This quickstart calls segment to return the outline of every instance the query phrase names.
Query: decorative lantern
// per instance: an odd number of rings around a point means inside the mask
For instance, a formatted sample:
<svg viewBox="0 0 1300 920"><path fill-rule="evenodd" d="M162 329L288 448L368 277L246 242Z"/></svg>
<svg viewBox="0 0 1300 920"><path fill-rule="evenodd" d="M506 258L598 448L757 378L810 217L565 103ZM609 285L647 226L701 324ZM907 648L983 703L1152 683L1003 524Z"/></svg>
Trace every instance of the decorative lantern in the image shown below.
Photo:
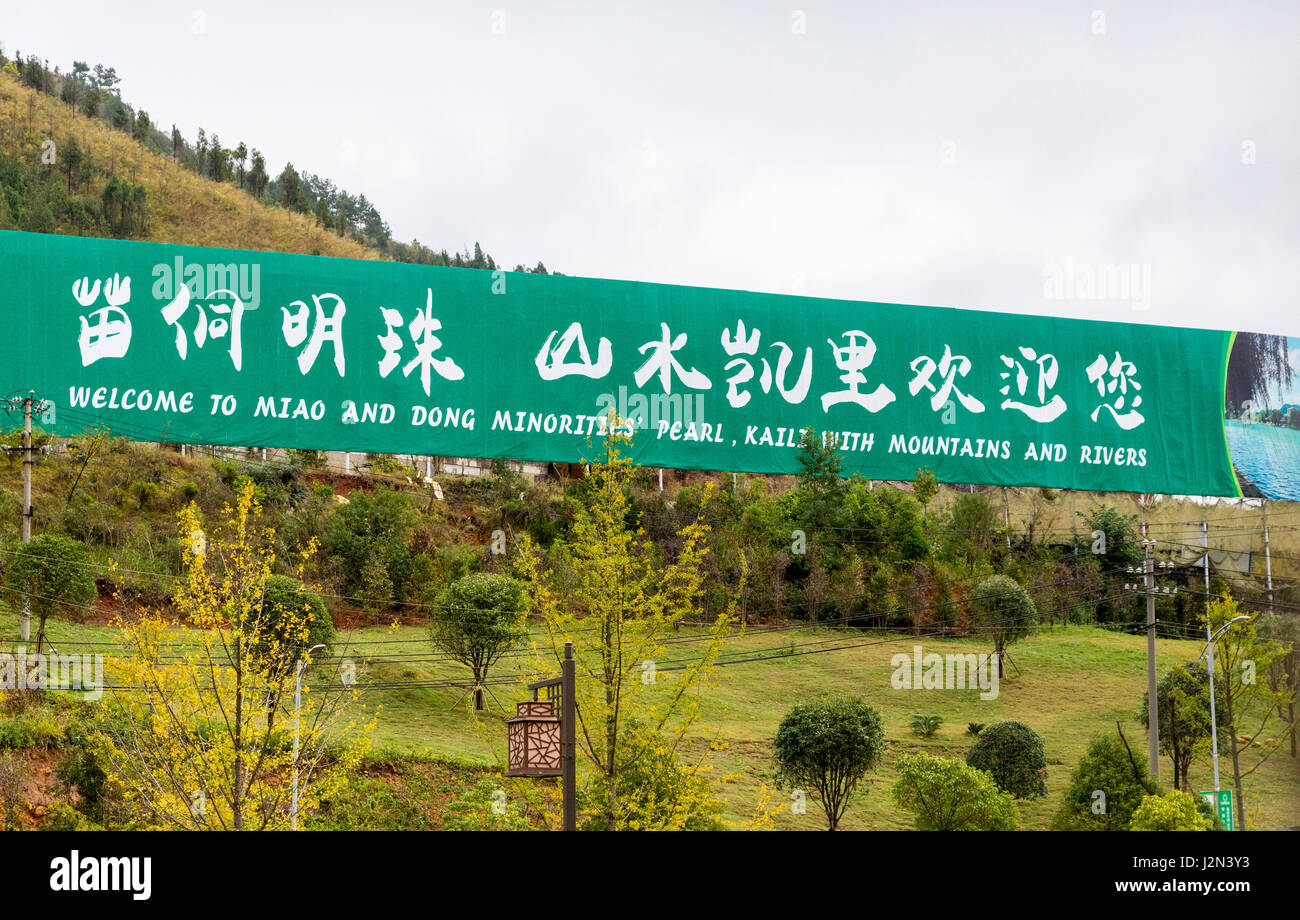
<svg viewBox="0 0 1300 920"><path fill-rule="evenodd" d="M558 776L562 774L562 751L560 722L550 701L529 701L517 703L517 716L507 721L508 761L507 776Z"/></svg>

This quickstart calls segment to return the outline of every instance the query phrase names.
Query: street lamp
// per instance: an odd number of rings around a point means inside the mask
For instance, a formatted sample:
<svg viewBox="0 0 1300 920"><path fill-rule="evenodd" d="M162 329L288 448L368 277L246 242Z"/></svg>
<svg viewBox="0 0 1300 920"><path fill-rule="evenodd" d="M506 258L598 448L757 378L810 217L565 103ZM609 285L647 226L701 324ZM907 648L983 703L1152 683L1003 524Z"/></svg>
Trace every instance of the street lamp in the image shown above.
<svg viewBox="0 0 1300 920"><path fill-rule="evenodd" d="M574 649L572 642L565 642L561 677L529 684L528 688L533 694L533 700L517 704L517 715L507 723L507 776L562 776L563 830L568 831L576 830L576 687ZM539 691L546 691L548 700L538 700Z"/></svg>
<svg viewBox="0 0 1300 920"><path fill-rule="evenodd" d="M1231 627L1238 622L1251 620L1250 616L1242 614L1232 618L1211 635L1209 618L1207 614L1207 644L1197 659L1206 658L1208 653L1207 670L1209 686L1214 787L1217 795L1220 789L1219 757L1217 741L1217 724L1214 683L1214 643Z"/></svg>
<svg viewBox="0 0 1300 920"><path fill-rule="evenodd" d="M316 651L327 647L323 644L317 644L308 649L306 653L298 661L296 670L294 699L295 723L293 745L293 770L291 816L291 830L297 830L299 791L299 739L302 679L311 655Z"/></svg>

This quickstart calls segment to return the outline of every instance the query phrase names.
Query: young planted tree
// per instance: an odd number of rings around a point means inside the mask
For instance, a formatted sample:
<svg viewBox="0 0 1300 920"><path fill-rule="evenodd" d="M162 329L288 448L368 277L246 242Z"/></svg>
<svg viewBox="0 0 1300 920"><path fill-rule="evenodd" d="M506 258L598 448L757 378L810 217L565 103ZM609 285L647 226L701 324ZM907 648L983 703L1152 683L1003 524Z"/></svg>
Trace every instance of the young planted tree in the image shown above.
<svg viewBox="0 0 1300 920"><path fill-rule="evenodd" d="M542 567L542 553L525 535L517 569L546 632L532 670L550 677L559 671L565 640L574 642L576 663L577 743L580 765L590 772L589 786L599 785L599 793L587 797L597 811L595 825L611 830L630 827L667 829L685 827L695 815L691 807L650 808L656 790L636 781L637 766L647 758L662 760L663 751L677 758L699 715L700 691L711 682L714 667L734 621L730 606L706 627L686 657L676 653L672 671L656 669L667 656L666 641L687 617L698 614L703 589L707 526L698 520L678 531L676 557L665 558L640 530L629 526L630 496L637 467L621 452L628 438L613 434L604 441L604 459L593 464L583 485L586 499L574 522L569 541L569 562L562 582ZM706 753L687 765L685 783L707 774ZM643 823L646 815L655 816L657 824Z"/></svg>
<svg viewBox="0 0 1300 920"><path fill-rule="evenodd" d="M1196 800L1185 792L1175 789L1163 795L1147 795L1133 812L1129 828L1133 831L1207 831L1213 829L1214 821L1202 814Z"/></svg>
<svg viewBox="0 0 1300 920"><path fill-rule="evenodd" d="M297 667L286 667L287 653L311 633L310 604L288 603L274 619L265 615L266 589L274 560L274 534L262 524L252 482L244 483L210 544L195 504L180 512L180 532L185 573L173 601L187 628L151 612L119 625L126 654L108 666L117 683L137 690L111 695L112 714L97 742L109 774L140 826L192 830L278 830L291 826L291 774L297 769L301 811L314 808L322 796L336 789L362 754L369 726L343 719L359 698L349 672L315 689L304 682L301 709L293 702ZM296 722L299 746L293 744Z"/></svg>
<svg viewBox="0 0 1300 920"><path fill-rule="evenodd" d="M1210 748L1211 720L1209 706L1208 673L1203 665L1193 663L1175 667L1164 675L1157 686L1159 752L1171 758L1173 766L1173 786L1185 792L1191 792L1189 771L1193 756ZM1216 724L1222 729L1227 721L1222 697L1216 694ZM1136 715L1145 728L1148 722L1147 693L1143 693L1142 707Z"/></svg>
<svg viewBox="0 0 1300 920"><path fill-rule="evenodd" d="M1265 729L1293 698L1293 689L1284 681L1275 679L1273 665L1285 657L1287 650L1280 642L1260 638L1254 619L1229 625L1215 647L1215 685L1216 703L1222 702L1225 720L1219 724L1228 737L1236 801L1237 827L1245 829L1244 781L1262 766L1281 745L1281 737L1269 738L1264 736ZM1217 632L1239 615L1238 602L1229 596L1211 603L1207 614L1212 632Z"/></svg>
<svg viewBox="0 0 1300 920"><path fill-rule="evenodd" d="M491 573L478 573L457 579L439 594L430 629L432 642L449 655L473 671L475 710L484 711L484 685L490 666L526 636L525 622L527 599L522 585L512 577Z"/></svg>
<svg viewBox="0 0 1300 920"><path fill-rule="evenodd" d="M996 575L979 582L974 594L968 601L975 622L993 642L997 660L999 679L1005 675L1005 651L1008 646L1031 633L1037 618L1036 608L1027 591L1016 580L1004 575Z"/></svg>
<svg viewBox="0 0 1300 920"><path fill-rule="evenodd" d="M36 651L42 652L47 619L53 614L78 612L91 603L96 595L96 587L92 576L89 557L82 543L72 538L55 534L41 534L12 551L4 569L4 587L7 598L14 608L30 610L38 619Z"/></svg>
<svg viewBox="0 0 1300 920"><path fill-rule="evenodd" d="M883 721L879 712L859 697L838 697L796 705L781 721L774 742L778 781L782 787L811 792L821 804L830 830L837 830L850 799L863 777L878 766L885 750Z"/></svg>
<svg viewBox="0 0 1300 920"><path fill-rule="evenodd" d="M915 815L916 830L962 831L967 830L1014 830L1019 822L1013 796L1001 790L989 774L959 761L919 753L914 755L903 755L898 764L898 778L890 791L897 805Z"/></svg>

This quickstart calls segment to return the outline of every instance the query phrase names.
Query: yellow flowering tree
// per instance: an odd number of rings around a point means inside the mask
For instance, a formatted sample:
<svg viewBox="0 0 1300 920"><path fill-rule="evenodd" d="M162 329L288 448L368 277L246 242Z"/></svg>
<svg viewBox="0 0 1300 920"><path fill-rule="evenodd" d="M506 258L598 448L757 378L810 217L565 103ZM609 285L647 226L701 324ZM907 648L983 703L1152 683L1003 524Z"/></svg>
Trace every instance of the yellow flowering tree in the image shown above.
<svg viewBox="0 0 1300 920"><path fill-rule="evenodd" d="M569 546L571 560L561 585L553 572L545 571L539 551L525 536L517 572L543 625L543 638L534 644L533 674L548 677L557 674L566 640L574 642L577 710L576 737L588 815L585 823L608 829L670 829L713 826L721 820L708 755L715 746L705 743L687 747L688 735L699 719L700 689L712 682L723 641L736 623L729 607L698 635L677 644L670 656L668 643L684 619L698 612L703 589L707 526L699 519L679 530L676 558L662 559L644 533L630 526L630 491L636 468L622 450L628 438L613 434L605 440L603 461L591 464L583 510L576 517Z"/></svg>
<svg viewBox="0 0 1300 920"><path fill-rule="evenodd" d="M262 525L252 483L243 484L210 542L195 504L179 514L185 576L173 598L180 620L171 622L153 610L119 623L126 653L109 664L120 690L112 695L113 713L98 741L111 779L143 826L195 830L263 830L289 827L293 771L298 768L299 812L312 808L340 782L362 754L372 722L364 725L346 716L359 700L353 672L319 675L327 682L315 692L304 679L301 709L295 706L295 683L319 609L305 592L301 609L264 610L263 598L274 560L272 531ZM294 749L295 719L300 722L297 758ZM300 571L314 547L298 562Z"/></svg>

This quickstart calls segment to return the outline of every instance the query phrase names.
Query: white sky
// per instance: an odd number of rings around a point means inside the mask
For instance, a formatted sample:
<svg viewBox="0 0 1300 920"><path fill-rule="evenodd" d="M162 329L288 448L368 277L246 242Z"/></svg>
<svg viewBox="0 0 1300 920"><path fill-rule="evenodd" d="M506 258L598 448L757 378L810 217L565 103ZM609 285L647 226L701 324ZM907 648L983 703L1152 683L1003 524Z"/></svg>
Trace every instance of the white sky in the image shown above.
<svg viewBox="0 0 1300 920"><path fill-rule="evenodd" d="M6 52L36 53L67 70L74 58L117 67L125 99L192 140L198 128L263 149L274 173L287 161L374 200L398 238L456 250L477 240L505 266L539 260L567 274L1300 335L1300 53L1300 3L924 2L544 3L515 0L438 4L367 2L21 3L3 0L0 33ZM1132 294L1092 300L1065 275L1064 299L1045 297L1046 272L1067 266L1139 265L1128 278L1140 284L1149 270L1149 309L1134 309Z"/></svg>

